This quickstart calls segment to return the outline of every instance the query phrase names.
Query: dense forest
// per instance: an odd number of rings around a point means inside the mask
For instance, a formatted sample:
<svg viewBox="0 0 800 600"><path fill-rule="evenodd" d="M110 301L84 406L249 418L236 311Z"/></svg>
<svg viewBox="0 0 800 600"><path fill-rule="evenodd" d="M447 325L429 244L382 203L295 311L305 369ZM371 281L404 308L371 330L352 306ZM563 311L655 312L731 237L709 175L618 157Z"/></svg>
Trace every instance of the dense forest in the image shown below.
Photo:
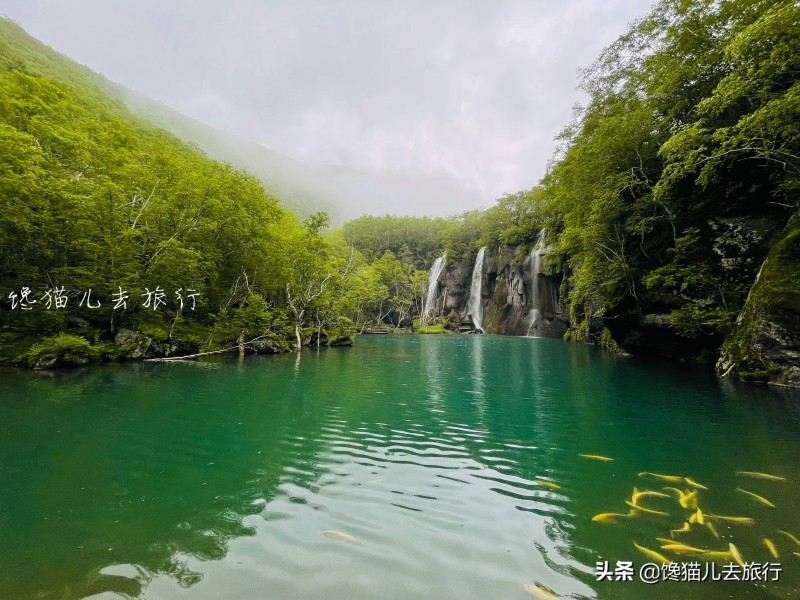
<svg viewBox="0 0 800 600"><path fill-rule="evenodd" d="M785 360L800 339L800 220L797 216L800 189L800 6L790 0L661 0L580 75L588 100L559 135L559 148L544 177L534 188L501 197L494 206L448 218L362 217L328 232L328 215L316 212L302 221L265 192L255 177L217 161L128 111L91 72L38 43L10 21L0 21L0 134L4 138L0 158L0 268L2 361L39 364L71 358L177 354L243 345L272 352L303 344L345 341L356 331L374 325L407 326L420 314L430 263L446 251L450 260L472 260L480 247L531 249L544 234L549 268L563 273L560 297L569 318L568 339L626 349L626 333L646 314L667 314L670 331L706 361L722 355L721 369L755 379L800 378L800 366ZM65 288L68 306L48 311L46 293ZM164 290L166 303L153 310L151 293ZM126 308L115 308L115 292L131 295ZM193 311L176 291L197 293ZM37 304L21 306L23 289L29 289ZM100 307L84 301L89 288Z"/></svg>
<svg viewBox="0 0 800 600"><path fill-rule="evenodd" d="M569 338L619 348L629 328L644 313L669 314L669 326L691 351L702 350L706 359L723 354L722 370L757 379L773 379L794 360L800 337L800 220L797 216L800 185L800 9L794 1L754 0L698 1L663 0L644 18L636 22L581 75L581 85L590 100L559 135L560 147L541 183L529 190L505 196L486 211L470 211L439 226L438 249L432 253L425 221L416 226L421 258L447 252L450 259L474 256L479 247L519 246L528 251L543 230L552 248L548 256L551 267L564 273L561 296L570 318ZM367 220L344 228L353 244L377 255L373 240L386 239L389 246L398 243L383 234L388 222ZM408 219L400 219L396 228L415 232ZM791 374L800 381L800 364Z"/></svg>
<svg viewBox="0 0 800 600"><path fill-rule="evenodd" d="M592 99L577 121L563 131L564 153L533 195L539 194L539 212L558 243L558 256L569 273L569 302L575 320L618 313L636 302L660 303L672 309L671 324L687 337L729 333L768 247L772 246L784 224L797 212L800 169L800 86L797 79L800 66L800 8L792 2L738 0L729 2L661 2L650 16L635 25L584 74L583 84Z"/></svg>
<svg viewBox="0 0 800 600"><path fill-rule="evenodd" d="M252 175L206 157L202 152L137 117L103 90L97 75L37 42L10 20L0 19L0 209L0 361L41 367L123 357L137 358L211 351L241 345L246 350L273 352L308 343L347 343L368 310L380 315L382 302L390 300L387 284L396 287L398 262L386 255L372 267L339 236L324 233L328 226L328 215L316 212L302 221L267 194Z"/></svg>

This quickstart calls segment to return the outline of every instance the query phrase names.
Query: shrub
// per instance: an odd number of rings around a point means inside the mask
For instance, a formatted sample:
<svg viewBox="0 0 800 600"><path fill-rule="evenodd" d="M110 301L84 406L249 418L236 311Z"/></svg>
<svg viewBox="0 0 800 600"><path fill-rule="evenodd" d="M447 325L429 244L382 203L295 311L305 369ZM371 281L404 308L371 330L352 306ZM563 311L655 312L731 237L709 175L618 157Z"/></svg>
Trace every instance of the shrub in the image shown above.
<svg viewBox="0 0 800 600"><path fill-rule="evenodd" d="M60 333L60 334L42 339L39 343L34 344L31 348L20 357L20 362L24 362L30 367L41 369L71 365L83 365L97 357L97 352L87 340L82 337L70 334Z"/></svg>

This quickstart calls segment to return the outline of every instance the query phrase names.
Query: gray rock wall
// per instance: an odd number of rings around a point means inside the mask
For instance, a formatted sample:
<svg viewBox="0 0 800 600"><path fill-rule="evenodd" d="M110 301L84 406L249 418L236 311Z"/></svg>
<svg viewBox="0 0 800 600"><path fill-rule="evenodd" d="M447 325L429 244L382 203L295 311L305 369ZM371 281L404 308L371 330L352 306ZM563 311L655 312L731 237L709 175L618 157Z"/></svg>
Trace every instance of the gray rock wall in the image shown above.
<svg viewBox="0 0 800 600"><path fill-rule="evenodd" d="M562 274L549 272L546 267L543 273L534 274L539 278L540 303L543 317L538 328L532 329L533 312L532 297L533 282L532 263L529 255L524 255L518 247L508 246L499 249L487 248L482 273L482 289L483 321L485 332L507 335L525 335L529 333L546 337L561 337L568 327L558 295ZM439 280L442 314L447 315L453 311L462 317L466 317L475 254L468 259L448 262Z"/></svg>

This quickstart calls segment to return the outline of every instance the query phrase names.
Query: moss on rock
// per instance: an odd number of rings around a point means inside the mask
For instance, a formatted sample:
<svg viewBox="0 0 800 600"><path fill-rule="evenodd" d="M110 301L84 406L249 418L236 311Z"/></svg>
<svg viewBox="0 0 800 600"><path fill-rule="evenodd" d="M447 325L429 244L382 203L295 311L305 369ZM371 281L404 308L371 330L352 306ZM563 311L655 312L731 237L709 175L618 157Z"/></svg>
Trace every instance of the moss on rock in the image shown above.
<svg viewBox="0 0 800 600"><path fill-rule="evenodd" d="M611 332L608 328L604 327L601 334L600 339L599 345L603 348L615 353L621 353L622 349L613 337Z"/></svg>
<svg viewBox="0 0 800 600"><path fill-rule="evenodd" d="M734 373L745 379L770 382L783 385L800 386L800 270L800 216L795 215L776 244L772 247L750 292L732 332L724 342L717 368L722 376Z"/></svg>
<svg viewBox="0 0 800 600"><path fill-rule="evenodd" d="M341 323L338 325L331 328L328 332L328 342L331 347L351 346L353 343L353 339L356 333L355 327L350 323Z"/></svg>

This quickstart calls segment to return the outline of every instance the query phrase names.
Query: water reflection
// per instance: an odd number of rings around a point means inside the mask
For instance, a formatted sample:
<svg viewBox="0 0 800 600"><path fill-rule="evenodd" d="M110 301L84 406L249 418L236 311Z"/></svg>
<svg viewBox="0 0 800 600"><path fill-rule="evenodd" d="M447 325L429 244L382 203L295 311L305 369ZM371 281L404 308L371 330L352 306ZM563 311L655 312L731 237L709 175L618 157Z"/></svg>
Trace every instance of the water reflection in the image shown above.
<svg viewBox="0 0 800 600"><path fill-rule="evenodd" d="M537 338L389 336L360 339L353 349L202 363L112 366L45 378L28 373L7 373L0 382L0 598L78 598L113 593L151 598L314 597L525 598L524 584L536 583L573 598L673 598L677 588L603 587L591 575L598 556L635 561L631 537L645 535L646 522L629 529L598 526L590 518L628 497L639 471L685 471L735 499L730 475L738 468L795 474L800 463L800 422L791 395L719 382L705 372L622 359L585 347ZM759 516L759 525L792 529L790 507L799 500L796 477L771 497L782 510ZM727 591L709 587L680 589L683 598L724 598ZM798 584L797 574L788 572L775 597L789 597ZM613 464L583 460L579 452L614 456ZM764 591L743 585L739 590L744 598ZM734 501L720 500L719 510L736 510Z"/></svg>

